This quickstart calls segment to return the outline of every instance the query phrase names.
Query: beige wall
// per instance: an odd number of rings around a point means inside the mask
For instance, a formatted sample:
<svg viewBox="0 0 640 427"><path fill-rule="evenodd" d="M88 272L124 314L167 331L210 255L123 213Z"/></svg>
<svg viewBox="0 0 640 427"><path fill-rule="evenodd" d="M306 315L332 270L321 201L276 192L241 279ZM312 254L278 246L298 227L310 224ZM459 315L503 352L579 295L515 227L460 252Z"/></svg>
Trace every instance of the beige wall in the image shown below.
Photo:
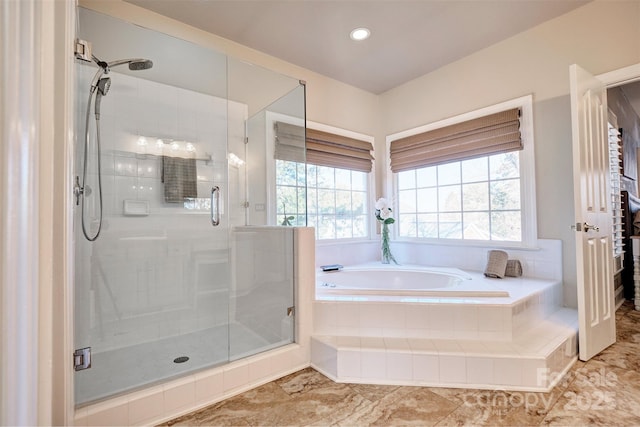
<svg viewBox="0 0 640 427"><path fill-rule="evenodd" d="M307 82L307 119L374 136L376 152L376 197L383 196L385 137L390 134L531 93L534 97L534 118L538 227L539 238L562 239L566 302L571 306L576 305L574 238L570 225L574 222L568 65L576 62L596 75L605 72L640 62L640 2L597 0L571 12L377 96L211 34L118 0L80 0L80 5L221 51L231 56Z"/></svg>
<svg viewBox="0 0 640 427"><path fill-rule="evenodd" d="M389 91L381 96L381 115L387 135L407 129L530 93L534 95L534 122L538 233L541 238L563 239L563 266L565 282L565 300L568 305L576 307L575 237L569 227L574 222L570 108L569 95L569 66L575 62L596 75L640 62L640 1L595 1L564 15ZM377 139L376 152L384 149L384 141Z"/></svg>

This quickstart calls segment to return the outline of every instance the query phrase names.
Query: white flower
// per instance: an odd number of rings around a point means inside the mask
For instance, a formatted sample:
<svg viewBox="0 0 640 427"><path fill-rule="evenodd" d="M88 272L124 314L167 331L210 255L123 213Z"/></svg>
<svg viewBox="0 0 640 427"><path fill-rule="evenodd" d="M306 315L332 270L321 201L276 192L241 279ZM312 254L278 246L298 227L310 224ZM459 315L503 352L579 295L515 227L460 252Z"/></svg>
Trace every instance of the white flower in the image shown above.
<svg viewBox="0 0 640 427"><path fill-rule="evenodd" d="M383 220L385 220L391 217L392 216L392 212L390 208L387 207L383 207L385 208L380 209L380 218Z"/></svg>
<svg viewBox="0 0 640 427"><path fill-rule="evenodd" d="M375 206L375 208L378 210L388 209L389 207L389 205L388 201L384 198L380 198L376 201Z"/></svg>

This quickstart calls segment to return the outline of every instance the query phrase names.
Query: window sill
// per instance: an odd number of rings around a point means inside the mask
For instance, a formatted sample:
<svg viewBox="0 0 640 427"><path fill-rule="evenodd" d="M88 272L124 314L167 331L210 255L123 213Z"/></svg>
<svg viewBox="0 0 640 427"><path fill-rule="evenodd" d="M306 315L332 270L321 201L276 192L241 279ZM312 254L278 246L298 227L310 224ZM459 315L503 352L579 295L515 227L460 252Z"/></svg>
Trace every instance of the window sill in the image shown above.
<svg viewBox="0 0 640 427"><path fill-rule="evenodd" d="M423 244L437 246L451 246L464 247L485 248L502 249L507 250L512 249L528 251L539 251L540 249L537 243L531 244L524 242L496 242L492 241L464 240L453 240L416 238L396 238L391 241L392 245L394 243Z"/></svg>

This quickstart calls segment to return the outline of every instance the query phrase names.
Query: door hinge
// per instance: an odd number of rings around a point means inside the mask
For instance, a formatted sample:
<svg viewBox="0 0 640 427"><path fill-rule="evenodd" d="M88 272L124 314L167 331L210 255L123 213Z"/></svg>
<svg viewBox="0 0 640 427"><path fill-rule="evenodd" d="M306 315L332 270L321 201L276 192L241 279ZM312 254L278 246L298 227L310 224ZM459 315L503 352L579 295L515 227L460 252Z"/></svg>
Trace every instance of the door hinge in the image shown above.
<svg viewBox="0 0 640 427"><path fill-rule="evenodd" d="M87 369L91 367L91 346L86 348L78 349L75 350L73 355L74 357L74 371L78 371Z"/></svg>
<svg viewBox="0 0 640 427"><path fill-rule="evenodd" d="M295 313L295 307L293 306L287 308L287 316L290 317L294 315Z"/></svg>

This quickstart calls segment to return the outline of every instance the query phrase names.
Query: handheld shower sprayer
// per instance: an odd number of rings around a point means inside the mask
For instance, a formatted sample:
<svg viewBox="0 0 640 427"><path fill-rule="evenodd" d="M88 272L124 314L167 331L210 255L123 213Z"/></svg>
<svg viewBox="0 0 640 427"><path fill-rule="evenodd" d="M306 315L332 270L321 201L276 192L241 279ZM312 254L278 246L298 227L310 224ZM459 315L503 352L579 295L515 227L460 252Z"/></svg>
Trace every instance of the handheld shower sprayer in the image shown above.
<svg viewBox="0 0 640 427"><path fill-rule="evenodd" d="M151 60L141 58L125 59L108 62L102 61L92 54L92 60L97 64L99 68L91 81L85 119L84 163L83 166L82 185L77 175L73 191L76 198L76 205L79 205L81 199L83 200L81 211L81 220L83 233L86 239L90 241L95 241L98 237L101 231L103 214L102 197L101 172L101 152L100 129L100 108L102 97L106 96L111 86L111 78L105 75L111 71L111 68L126 64L131 71L146 70L152 68L153 64ZM87 173L88 155L90 142L89 133L89 121L92 99L94 102L94 112L96 127L96 136L95 140L97 172L97 189L99 204L99 214L98 227L95 235L90 236L85 223L85 199L91 192L89 187L86 183Z"/></svg>
<svg viewBox="0 0 640 427"><path fill-rule="evenodd" d="M107 94L111 84L111 80L110 77L101 77L97 84L97 90L94 109L95 116L96 120L100 120L100 110L101 100L103 96Z"/></svg>

